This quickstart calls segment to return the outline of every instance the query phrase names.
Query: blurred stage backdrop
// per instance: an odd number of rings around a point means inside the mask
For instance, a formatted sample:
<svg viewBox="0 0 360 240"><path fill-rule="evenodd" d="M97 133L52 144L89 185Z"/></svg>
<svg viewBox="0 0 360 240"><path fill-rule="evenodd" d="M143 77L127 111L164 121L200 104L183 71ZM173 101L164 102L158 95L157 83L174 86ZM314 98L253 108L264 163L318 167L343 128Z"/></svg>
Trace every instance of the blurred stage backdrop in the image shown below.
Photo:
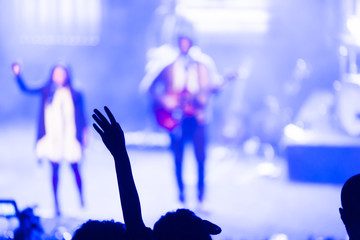
<svg viewBox="0 0 360 240"><path fill-rule="evenodd" d="M360 170L359 156L360 114L360 0L291 0L126 0L0 0L0 112L1 164L8 173L17 173L18 165L9 163L8 156L17 151L23 151L9 144L16 136L24 144L25 152L35 159L33 149L40 99L21 93L10 70L13 62L21 63L23 76L30 86L41 86L48 78L51 67L60 61L70 65L75 87L84 93L87 117L90 124L92 109L108 105L128 134L128 146L134 146L133 151L147 151L152 148L166 150L168 140L162 129L158 127L152 113L150 97L138 89L144 74L150 50L166 43L173 43L176 23L184 21L191 25L195 43L214 60L220 75L237 72L237 79L229 83L214 96L212 104L213 118L209 128L209 140L212 146L221 146L227 153L232 151L236 164L248 164L240 169L250 169L259 163L270 163L281 169L282 182L293 184L305 183L329 190L334 203L338 204L341 185L346 179ZM295 227L271 228L272 224L257 225L256 217L252 215L250 230L232 217L231 233L217 239L266 239L260 234L253 234L257 227L264 229L264 235L279 232L297 232ZM346 236L339 218L333 232L311 232L299 227L305 236L327 234L335 237ZM16 198L8 193L11 185L0 177L0 198ZM275 172L273 165L261 165L264 174L270 176ZM36 204L36 199L29 203L17 198L23 209L27 204ZM23 135L17 132L13 134L14 129L27 129ZM51 196L45 198L51 210ZM337 205L331 215L337 218ZM156 156L148 160L157 163ZM243 210L240 203L234 209ZM95 137L90 147L99 140ZM275 239L286 239L284 234ZM327 216L317 216L321 220ZM239 216L245 219L246 213ZM240 193L241 199L247 198Z"/></svg>
<svg viewBox="0 0 360 240"><path fill-rule="evenodd" d="M60 61L70 65L76 86L84 91L89 112L94 106L111 105L129 128L135 130L142 130L150 124L146 95L140 95L138 90L140 81L144 75L147 52L150 48L159 46L170 39L171 31L171 21L179 15L193 22L195 41L204 51L214 59L220 74L236 70L240 71L243 82L232 83L218 98L214 108L221 113L215 121L236 121L240 118L248 118L247 122L254 120L255 116L249 116L269 108L279 107L279 111L291 106L295 115L304 102L314 91L323 89L332 91L333 82L340 79L339 48L342 43L342 34L347 32L344 12L353 16L354 10L344 8L351 4L341 4L337 1L314 2L310 1L267 1L263 0L251 1L179 1L175 3L171 1L104 1L98 0L84 1L54 0L50 1L30 0L17 0L9 2L1 0L1 65L2 93L0 97L2 121L10 121L17 118L26 118L33 119L37 111L37 99L18 94L18 90L12 79L10 64L15 61L21 62L24 74L29 83L35 85L43 83L48 77L51 66ZM23 104L31 100L34 104Z"/></svg>

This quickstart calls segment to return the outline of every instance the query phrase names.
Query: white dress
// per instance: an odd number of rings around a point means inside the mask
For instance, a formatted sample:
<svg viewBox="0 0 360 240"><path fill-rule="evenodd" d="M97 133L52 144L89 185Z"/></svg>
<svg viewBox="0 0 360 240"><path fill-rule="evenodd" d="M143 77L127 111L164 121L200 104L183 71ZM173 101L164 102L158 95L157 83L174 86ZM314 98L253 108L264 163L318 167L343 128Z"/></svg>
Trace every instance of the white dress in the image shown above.
<svg viewBox="0 0 360 240"><path fill-rule="evenodd" d="M76 136L75 111L70 89L65 87L63 87L56 90L51 103L46 103L44 115L45 125L45 134L42 138L38 140L36 147L36 153L39 158L45 158L55 162L60 162L61 160L65 160L71 163L76 163L81 159L82 153L81 145L77 139Z"/></svg>

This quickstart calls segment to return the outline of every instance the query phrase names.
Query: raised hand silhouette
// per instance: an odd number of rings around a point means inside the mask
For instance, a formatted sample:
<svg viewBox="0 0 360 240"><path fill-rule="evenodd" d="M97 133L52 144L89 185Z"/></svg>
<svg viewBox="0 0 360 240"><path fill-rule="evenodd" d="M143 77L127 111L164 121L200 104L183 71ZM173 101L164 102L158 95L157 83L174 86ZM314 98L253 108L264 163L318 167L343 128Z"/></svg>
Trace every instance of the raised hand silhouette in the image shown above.
<svg viewBox="0 0 360 240"><path fill-rule="evenodd" d="M113 156L120 156L126 151L125 146L125 140L123 131L120 126L116 121L113 115L109 109L105 106L104 108L106 113L109 118L110 123L99 110L95 109L94 110L93 118L97 124L93 124L94 129L98 132L102 139L105 145Z"/></svg>
<svg viewBox="0 0 360 240"><path fill-rule="evenodd" d="M146 228L142 218L140 202L132 173L130 161L126 150L124 134L123 130L117 122L110 110L105 105L104 109L109 119L109 120L98 110L94 108L94 113L92 116L96 123L97 124L93 124L94 129L98 132L106 146L114 158L116 172L123 216L127 231L131 239L143 239L141 240L151 239L151 229Z"/></svg>

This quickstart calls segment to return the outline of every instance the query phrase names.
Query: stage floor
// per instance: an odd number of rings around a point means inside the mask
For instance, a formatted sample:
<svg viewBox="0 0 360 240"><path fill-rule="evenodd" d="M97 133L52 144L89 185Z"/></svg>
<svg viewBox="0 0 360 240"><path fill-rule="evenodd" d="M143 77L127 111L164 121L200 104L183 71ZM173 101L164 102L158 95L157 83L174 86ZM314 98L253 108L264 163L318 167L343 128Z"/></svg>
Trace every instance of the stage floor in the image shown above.
<svg viewBox="0 0 360 240"><path fill-rule="evenodd" d="M165 149L129 147L129 153L132 163L133 172L141 200L143 214L146 225L152 227L156 220L167 211L182 207L190 208L202 217L212 221L222 227L223 231L216 239L238 240L242 239L253 240L268 239L275 234L286 234L288 238L270 238L274 239L321 239L317 237L332 237L336 239L346 239L346 232L339 215L341 185L294 182L288 181L286 160L279 158L270 160L257 156L245 156L240 149L224 146L210 145L206 168L207 176L206 180L207 186L205 211L197 211L196 196L196 165L190 148L187 149L184 170L184 176L187 189L187 205L181 206L178 202L171 154ZM114 219L122 222L121 212L115 175L113 160L94 131L91 131L89 145L85 152L85 158L81 166L86 208L81 209L73 175L69 165L65 163L60 168L59 198L63 214L61 218L54 218L50 168L49 163L38 164L33 151L35 131L33 125L19 122L11 125L0 125L0 199L15 199L20 210L26 207L37 205L36 213L40 215L45 229L50 234L57 232L71 232L88 219ZM0 233L17 224L0 219Z"/></svg>

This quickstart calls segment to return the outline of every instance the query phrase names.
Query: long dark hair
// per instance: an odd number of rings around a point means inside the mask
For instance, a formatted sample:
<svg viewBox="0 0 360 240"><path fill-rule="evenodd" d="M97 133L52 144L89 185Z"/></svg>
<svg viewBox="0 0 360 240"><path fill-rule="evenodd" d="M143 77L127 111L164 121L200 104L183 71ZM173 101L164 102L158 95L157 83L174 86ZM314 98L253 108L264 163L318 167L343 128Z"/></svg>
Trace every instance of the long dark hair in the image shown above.
<svg viewBox="0 0 360 240"><path fill-rule="evenodd" d="M62 63L57 63L59 64L56 64L51 68L50 75L48 79L47 87L46 88L47 102L50 103L52 102L54 95L58 87L54 82L53 80L53 76L55 69L59 67L63 69L65 71L66 75L65 81L63 85L63 87L68 87L71 91L72 93L72 84L70 71L70 67Z"/></svg>

